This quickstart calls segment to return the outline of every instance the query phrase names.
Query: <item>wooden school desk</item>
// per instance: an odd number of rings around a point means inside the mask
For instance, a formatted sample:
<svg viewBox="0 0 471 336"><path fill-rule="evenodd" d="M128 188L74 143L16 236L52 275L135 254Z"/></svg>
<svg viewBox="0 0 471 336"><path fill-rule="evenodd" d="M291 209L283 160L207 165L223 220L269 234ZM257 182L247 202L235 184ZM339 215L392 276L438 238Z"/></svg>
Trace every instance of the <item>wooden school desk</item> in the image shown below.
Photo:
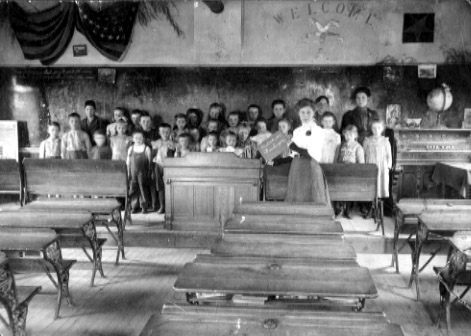
<svg viewBox="0 0 471 336"><path fill-rule="evenodd" d="M93 265L90 286L93 286L96 272L98 270L103 278L104 276L101 259L104 240L97 238L96 229L94 224L93 217L90 213L86 212L81 213L77 212L65 213L67 212L57 212L35 211L19 210L21 211L14 211L0 212L0 228L19 228L42 229L50 229L55 231L60 237L59 241L62 247L79 246L86 252L84 245L85 241L91 248L93 256L89 258Z"/></svg>
<svg viewBox="0 0 471 336"><path fill-rule="evenodd" d="M424 244L427 240L430 234L434 234L444 238L451 237L458 231L471 231L471 210L458 210L453 212L443 211L428 211L423 213L418 216L418 222L415 247L412 252L412 267L409 285L410 288L415 280L416 288L417 300L420 300L419 279L419 261L422 248Z"/></svg>
<svg viewBox="0 0 471 336"><path fill-rule="evenodd" d="M388 322L383 313L366 313L327 311L313 311L285 309L281 308L227 307L198 306L165 304L161 313L151 316L140 336L186 336L190 335L201 336L242 335L260 336L264 335L281 336L303 336L307 335L316 336L371 336L375 335L390 336L404 336L403 332L400 326Z"/></svg>
<svg viewBox="0 0 471 336"><path fill-rule="evenodd" d="M23 273L46 272L47 275L57 289L57 298L54 318L58 318L62 299L65 298L69 304L72 304L72 299L69 292L69 269L77 260L63 260L61 250L59 244L59 236L51 230L26 230L22 228L8 229L1 228L0 233L0 250L6 254L9 259L10 267L14 273ZM51 271L56 273L57 282L51 277ZM4 219L0 211L0 222ZM37 254L39 257L32 257L31 254ZM30 254L27 256L20 256L26 253Z"/></svg>

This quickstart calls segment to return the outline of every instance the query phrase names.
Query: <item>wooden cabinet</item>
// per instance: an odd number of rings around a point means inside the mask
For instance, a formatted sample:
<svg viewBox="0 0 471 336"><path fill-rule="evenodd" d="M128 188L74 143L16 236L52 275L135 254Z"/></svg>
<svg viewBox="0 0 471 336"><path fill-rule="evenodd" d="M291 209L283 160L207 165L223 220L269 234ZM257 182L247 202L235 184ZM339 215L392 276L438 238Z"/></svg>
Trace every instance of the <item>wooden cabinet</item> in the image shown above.
<svg viewBox="0 0 471 336"><path fill-rule="evenodd" d="M260 199L261 177L262 168L259 160L240 159L231 153L198 153L194 152L182 158L166 158L164 162L164 175L166 206L166 228L176 230L213 231L221 230L222 225L230 215L236 205L243 201L256 201Z"/></svg>
<svg viewBox="0 0 471 336"><path fill-rule="evenodd" d="M436 185L432 179L434 169L437 162L469 162L471 155L471 130L463 129L396 129L395 134L397 149L397 154L393 192L395 194L396 202L403 198L438 198L442 197L442 191L441 186Z"/></svg>

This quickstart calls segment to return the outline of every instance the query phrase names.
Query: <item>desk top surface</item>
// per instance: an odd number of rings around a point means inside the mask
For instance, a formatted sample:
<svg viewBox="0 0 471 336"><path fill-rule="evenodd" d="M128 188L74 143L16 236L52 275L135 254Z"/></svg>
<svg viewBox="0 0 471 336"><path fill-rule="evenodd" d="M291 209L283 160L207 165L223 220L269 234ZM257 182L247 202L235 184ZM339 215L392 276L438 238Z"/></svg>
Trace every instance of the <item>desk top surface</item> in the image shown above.
<svg viewBox="0 0 471 336"><path fill-rule="evenodd" d="M471 210L458 210L453 212L447 211L431 211L422 213L418 217L419 221L426 226L428 230L433 231L445 231L449 232L464 231L471 231Z"/></svg>
<svg viewBox="0 0 471 336"><path fill-rule="evenodd" d="M0 250L5 251L43 251L43 249L57 240L58 236L52 231L49 233L22 232L16 234L12 233L5 233L2 231L0 231Z"/></svg>
<svg viewBox="0 0 471 336"><path fill-rule="evenodd" d="M262 244L253 242L241 243L219 240L211 250L211 253L216 255L243 256L281 257L290 258L311 258L316 260L339 259L356 260L356 254L351 245L341 242L335 242L313 240L311 244L293 244L288 241L282 244L276 243L271 243L267 242Z"/></svg>
<svg viewBox="0 0 471 336"><path fill-rule="evenodd" d="M25 227L36 228L34 227L43 228L81 228L91 220L92 220L92 215L87 212L59 212L50 210L48 211L33 210L35 211L22 210L17 211L0 211L0 227Z"/></svg>
<svg viewBox="0 0 471 336"><path fill-rule="evenodd" d="M114 198L42 198L33 201L25 205L23 211L50 211L73 212L79 211L80 212L110 212L122 205Z"/></svg>
<svg viewBox="0 0 471 336"><path fill-rule="evenodd" d="M353 336L361 335L366 336L372 335L397 336L403 335L400 326L388 323L383 314L377 313L335 312L311 311L246 307L241 308L231 307L207 307L203 306L193 307L187 305L181 306L175 305L171 306L165 304L161 314L156 314L152 316L140 336L195 335L202 336L231 335L235 334L256 336L260 335L287 336L309 335L316 336L320 335Z"/></svg>
<svg viewBox="0 0 471 336"><path fill-rule="evenodd" d="M192 292L261 295L306 295L351 298L373 298L377 296L377 290L368 269L361 267L337 265L330 266L322 265L267 265L266 263L254 264L235 264L187 263L183 269L174 285L174 289L179 292Z"/></svg>
<svg viewBox="0 0 471 336"><path fill-rule="evenodd" d="M471 200L461 199L401 199L401 201L396 204L397 209L404 215L418 215L426 211L444 211L467 210L471 210Z"/></svg>

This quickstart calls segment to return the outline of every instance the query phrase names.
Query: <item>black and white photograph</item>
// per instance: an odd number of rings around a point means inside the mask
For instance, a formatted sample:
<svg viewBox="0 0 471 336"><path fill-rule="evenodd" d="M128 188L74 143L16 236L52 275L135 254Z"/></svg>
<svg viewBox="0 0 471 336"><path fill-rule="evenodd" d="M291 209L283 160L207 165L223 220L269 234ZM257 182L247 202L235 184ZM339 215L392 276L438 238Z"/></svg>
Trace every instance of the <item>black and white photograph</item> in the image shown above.
<svg viewBox="0 0 471 336"><path fill-rule="evenodd" d="M225 336L230 335L317 336L469 336L471 327L471 36L471 0L0 0L0 336Z"/></svg>

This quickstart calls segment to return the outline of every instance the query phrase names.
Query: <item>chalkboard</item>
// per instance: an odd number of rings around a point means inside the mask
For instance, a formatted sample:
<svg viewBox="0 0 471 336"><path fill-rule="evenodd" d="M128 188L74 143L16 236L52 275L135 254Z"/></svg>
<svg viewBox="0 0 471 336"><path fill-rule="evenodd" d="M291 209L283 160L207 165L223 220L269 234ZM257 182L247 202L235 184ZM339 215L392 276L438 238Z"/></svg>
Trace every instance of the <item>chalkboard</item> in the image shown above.
<svg viewBox="0 0 471 336"><path fill-rule="evenodd" d="M283 153L287 149L289 140L284 134L278 131L264 141L258 146L258 150L266 161L271 161L279 155Z"/></svg>

